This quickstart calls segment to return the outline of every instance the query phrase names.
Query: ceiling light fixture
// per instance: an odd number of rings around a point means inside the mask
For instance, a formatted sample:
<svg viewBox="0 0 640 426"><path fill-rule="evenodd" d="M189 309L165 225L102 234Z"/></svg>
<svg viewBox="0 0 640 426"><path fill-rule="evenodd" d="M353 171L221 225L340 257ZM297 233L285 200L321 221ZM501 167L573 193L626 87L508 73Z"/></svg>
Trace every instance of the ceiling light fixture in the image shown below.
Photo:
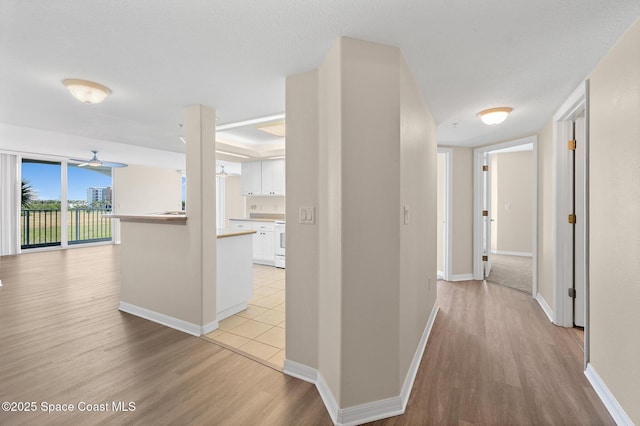
<svg viewBox="0 0 640 426"><path fill-rule="evenodd" d="M508 107L498 107L481 111L477 114L485 124L490 125L496 125L502 123L507 117L512 110L512 108Z"/></svg>
<svg viewBox="0 0 640 426"><path fill-rule="evenodd" d="M102 102L111 92L109 88L101 84L90 81L78 79L64 79L63 83L75 98L84 103L93 104Z"/></svg>
<svg viewBox="0 0 640 426"><path fill-rule="evenodd" d="M224 165L221 165L221 171L218 173L217 174L218 177L226 178L228 175L228 174L224 169Z"/></svg>
<svg viewBox="0 0 640 426"><path fill-rule="evenodd" d="M285 137L286 130L285 129L285 121L278 121L278 122L262 125L255 126L257 129L278 137Z"/></svg>

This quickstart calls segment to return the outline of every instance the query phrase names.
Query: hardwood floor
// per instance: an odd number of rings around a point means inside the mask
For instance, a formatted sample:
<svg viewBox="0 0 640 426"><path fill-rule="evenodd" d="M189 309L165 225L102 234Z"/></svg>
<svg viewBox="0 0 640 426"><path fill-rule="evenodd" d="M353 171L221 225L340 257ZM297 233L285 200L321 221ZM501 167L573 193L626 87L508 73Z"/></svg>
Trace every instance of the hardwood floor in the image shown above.
<svg viewBox="0 0 640 426"><path fill-rule="evenodd" d="M0 287L0 401L37 402L37 412L17 413L0 411L0 424L124 424L331 425L331 421L314 386L290 377L212 343L118 311L119 293L118 246L102 246L61 251L35 253L2 258L0 273L4 287ZM404 416L374 422L381 425L476 424L615 424L582 374L582 353L568 330L552 326L531 297L501 286L480 282L439 283L439 312ZM73 412L42 413L41 403L76 405ZM78 403L108 404L109 412L78 412ZM135 411L115 412L111 402L135 402Z"/></svg>

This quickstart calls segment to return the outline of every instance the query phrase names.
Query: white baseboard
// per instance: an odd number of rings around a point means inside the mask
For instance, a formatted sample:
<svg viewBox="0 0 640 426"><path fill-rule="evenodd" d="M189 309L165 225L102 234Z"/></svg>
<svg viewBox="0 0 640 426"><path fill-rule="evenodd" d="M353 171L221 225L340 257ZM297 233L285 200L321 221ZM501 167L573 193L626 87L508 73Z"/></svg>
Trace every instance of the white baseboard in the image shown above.
<svg viewBox="0 0 640 426"><path fill-rule="evenodd" d="M221 321L233 315L246 309L247 309L247 302L243 302L239 304L224 310L217 313L217 321Z"/></svg>
<svg viewBox="0 0 640 426"><path fill-rule="evenodd" d="M533 257L533 253L523 252L508 251L496 250L491 250L492 255L493 254L504 255L516 256L527 257Z"/></svg>
<svg viewBox="0 0 640 426"><path fill-rule="evenodd" d="M283 369L284 373L308 382L314 383L334 424L342 426L358 425L373 421L403 414L405 410L431 330L439 309L435 304L431 313L422 335L405 379L400 395L351 407L340 409L338 404L331 390L319 371L315 369L293 361L285 360Z"/></svg>
<svg viewBox="0 0 640 426"><path fill-rule="evenodd" d="M553 322L553 312L552 310L546 301L540 293L538 293L535 298L548 318L550 322Z"/></svg>
<svg viewBox="0 0 640 426"><path fill-rule="evenodd" d="M195 336L199 336L202 335L205 327L209 328L214 323L210 323L205 326L201 326L191 323L157 312L121 301L119 306L119 310L160 324ZM215 321L215 329L217 328L217 321Z"/></svg>
<svg viewBox="0 0 640 426"><path fill-rule="evenodd" d="M219 325L219 321L215 320L201 327L201 334L207 334L213 331L218 329Z"/></svg>
<svg viewBox="0 0 640 426"><path fill-rule="evenodd" d="M451 275L450 280L451 281L465 281L472 280L474 279L473 274L460 274L456 275Z"/></svg>
<svg viewBox="0 0 640 426"><path fill-rule="evenodd" d="M633 423L624 410L617 401L616 399L590 363L589 362L584 373L601 400L618 426L633 426Z"/></svg>
<svg viewBox="0 0 640 426"><path fill-rule="evenodd" d="M304 381L315 384L317 380L318 371L316 369L312 368L300 363L293 361L285 359L283 368L283 372L286 374Z"/></svg>

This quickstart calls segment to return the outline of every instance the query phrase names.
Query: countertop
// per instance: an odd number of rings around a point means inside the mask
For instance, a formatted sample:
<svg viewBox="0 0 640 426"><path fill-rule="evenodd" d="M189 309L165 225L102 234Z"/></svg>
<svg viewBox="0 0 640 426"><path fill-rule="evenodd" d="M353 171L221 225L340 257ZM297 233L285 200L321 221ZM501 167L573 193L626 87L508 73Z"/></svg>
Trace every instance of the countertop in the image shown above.
<svg viewBox="0 0 640 426"><path fill-rule="evenodd" d="M284 221L284 218L280 219L266 218L230 218L227 220L234 221L240 221L261 222L267 222Z"/></svg>
<svg viewBox="0 0 640 426"><path fill-rule="evenodd" d="M166 223L185 223L187 219L186 215L172 212L171 213L167 212L169 214L160 214L162 213L154 214L103 214L102 217L107 218L114 218L122 220L120 221L139 222Z"/></svg>
<svg viewBox="0 0 640 426"><path fill-rule="evenodd" d="M256 231L254 230L241 230L233 228L218 228L217 231L217 238L224 238L244 235L248 235L256 233Z"/></svg>

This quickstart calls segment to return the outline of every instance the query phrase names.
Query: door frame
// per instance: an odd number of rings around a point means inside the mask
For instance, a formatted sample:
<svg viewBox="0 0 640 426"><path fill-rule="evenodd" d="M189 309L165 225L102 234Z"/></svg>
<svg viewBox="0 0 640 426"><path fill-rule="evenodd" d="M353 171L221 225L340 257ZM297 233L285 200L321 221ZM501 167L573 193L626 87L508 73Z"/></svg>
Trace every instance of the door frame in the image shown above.
<svg viewBox="0 0 640 426"><path fill-rule="evenodd" d="M445 159L444 208L445 210L443 215L445 222L445 226L443 232L443 243L444 247L439 248L443 250L443 264L444 270L442 279L446 281L451 281L452 273L452 194L452 156L453 150L452 148L438 147L437 152L439 154L445 154Z"/></svg>
<svg viewBox="0 0 640 426"><path fill-rule="evenodd" d="M571 226L559 226L567 223L567 215L571 208L571 196L570 179L568 171L571 159L566 144L571 137L572 125L573 120L584 111L585 115L585 151L584 162L585 178L584 187L575 189L583 191L584 199L583 209L585 217L578 220L575 226L580 226L584 227L585 242L583 255L585 260L583 267L585 283L585 300L584 355L585 369L589 359L589 215L589 81L586 80L578 86L557 111L553 118L553 163L554 183L553 192L554 206L552 230L554 245L553 283L554 295L553 324L564 327L573 327L573 311L572 300L568 295L569 288L572 287L572 249L573 243Z"/></svg>
<svg viewBox="0 0 640 426"><path fill-rule="evenodd" d="M483 181L483 172L482 167L484 163L484 155L491 152L520 145L533 144L532 189L532 297L536 297L538 292L537 273L538 258L537 254L538 240L537 236L538 222L537 217L538 203L537 196L538 190L537 173L538 167L537 144L537 135L530 136L492 145L474 149L473 179L474 183L473 218L473 228L474 232L473 245L473 274L475 280L484 280L482 254L483 256L483 230L482 215L484 194Z"/></svg>
<svg viewBox="0 0 640 426"><path fill-rule="evenodd" d="M571 165L571 157L566 142L572 138L572 122L580 113L586 109L586 84L581 84L562 105L554 116L553 137L554 150L553 155L553 162L554 184L553 191L554 207L552 228L554 245L554 298L553 323L559 326L568 327L573 327L573 313L572 300L568 295L569 288L572 287L572 227L563 225L567 224L567 216L572 208L569 170ZM585 144L588 148L588 131L585 138ZM585 125L588 129L588 114L585 120ZM579 223L586 225L586 221L581 220ZM585 321L588 316L585 311ZM586 173L588 177L588 169L586 169Z"/></svg>

